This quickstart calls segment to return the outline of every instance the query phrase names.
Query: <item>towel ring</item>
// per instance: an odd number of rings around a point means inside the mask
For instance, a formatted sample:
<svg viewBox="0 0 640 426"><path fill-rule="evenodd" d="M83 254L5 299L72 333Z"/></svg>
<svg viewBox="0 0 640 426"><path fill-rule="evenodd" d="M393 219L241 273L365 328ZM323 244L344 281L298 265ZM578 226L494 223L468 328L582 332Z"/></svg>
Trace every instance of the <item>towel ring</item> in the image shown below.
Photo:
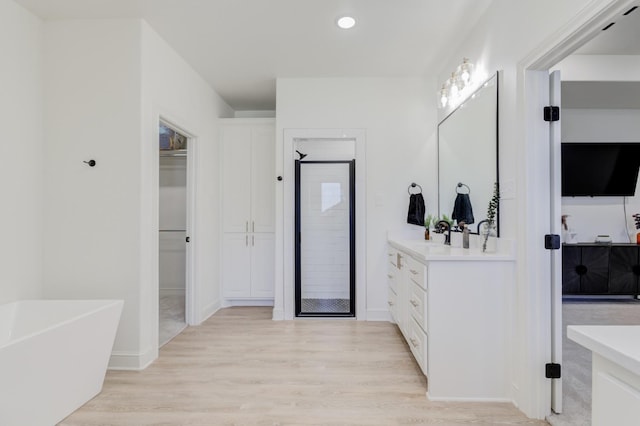
<svg viewBox="0 0 640 426"><path fill-rule="evenodd" d="M460 192L459 189L459 188L466 187L467 191L466 194L470 194L470 189L467 185L460 182L457 185L456 189L456 193L461 194L465 193L464 192Z"/></svg>
<svg viewBox="0 0 640 426"><path fill-rule="evenodd" d="M412 182L408 188L408 193L410 194L414 194L411 192L411 188L419 187L419 192L415 193L417 194L421 194L422 192L422 187L414 182L413 183Z"/></svg>

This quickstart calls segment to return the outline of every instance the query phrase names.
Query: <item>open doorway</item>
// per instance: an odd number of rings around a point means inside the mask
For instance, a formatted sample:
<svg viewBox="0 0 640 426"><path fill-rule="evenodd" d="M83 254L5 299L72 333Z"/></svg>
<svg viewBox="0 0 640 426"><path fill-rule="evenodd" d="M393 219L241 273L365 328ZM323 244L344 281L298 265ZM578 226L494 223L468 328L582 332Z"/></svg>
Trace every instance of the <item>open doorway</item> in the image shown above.
<svg viewBox="0 0 640 426"><path fill-rule="evenodd" d="M636 299L639 293L637 232L632 215L640 212L640 196L637 179L638 167L637 160L640 154L640 76L621 76L619 63L635 59L640 64L640 47L637 43L621 48L626 38L637 40L640 36L640 13L633 12L616 19L616 24L583 46L556 66L562 73L562 193L561 204L562 230L562 348L563 406L562 414L551 416L548 420L552 425L591 424L592 390L592 352L567 337L567 327L573 325L640 325L640 302ZM586 170L590 170L588 179L580 174ZM584 166L575 168L577 159ZM584 167L590 160L593 165Z"/></svg>
<svg viewBox="0 0 640 426"><path fill-rule="evenodd" d="M187 279L187 244L189 240L187 232L187 190L188 164L187 157L189 141L187 136L164 122L159 122L159 233L158 237L159 257L159 314L158 347L162 346L179 334L187 327L186 315Z"/></svg>
<svg viewBox="0 0 640 426"><path fill-rule="evenodd" d="M562 92L562 105L553 103L553 78L550 83L548 70L556 67L560 60L567 58L579 48L584 49L589 40L599 41L601 36L610 34L625 21L630 22L632 2L619 2L609 9L604 10L585 27L577 29L554 47L524 65L527 90L527 121L534 129L532 139L539 141L535 150L539 158L530 162L538 176L528 175L528 179L541 182L540 188L550 188L546 193L541 192L530 197L540 209L540 215L548 215L549 224L539 224L538 234L564 234L565 242L596 244L595 237L587 235L610 224L610 215L600 215L592 229L581 237L575 231L575 223L569 222L565 233L560 231L561 217L576 207L584 212L584 206L577 207L582 202L561 197L561 143L567 141L565 126L570 121L571 112L564 110L566 99ZM550 291L542 297L549 299L541 306L544 312L551 312L549 323L551 339L549 361L561 364L561 379L552 379L550 392L552 411L559 413L546 418L553 425L590 424L591 400L590 364L579 373L572 369L575 363L590 362L591 354L577 354L567 345L566 326L572 324L618 324L617 315L624 317L623 309L611 311L601 304L602 298L612 296L600 288L590 293L599 293L597 301L592 295L586 295L568 308L567 289L563 287L563 281L567 281L565 262L561 254L564 250L558 250L553 254L541 253L535 262L543 277L551 277ZM555 105L564 107L560 111L562 133L557 125L541 122L542 106ZM614 220L621 221L622 239L626 231L624 207L627 201L620 197L615 202L621 208ZM609 283L611 258L597 259L602 267L598 275ZM581 72L585 75L586 54L583 49L580 54ZM595 133L591 132L588 139L581 142L604 142L594 139ZM604 68L611 66L615 61L605 58ZM549 144L539 149L540 141L549 140ZM602 121L592 120L592 124L602 127ZM567 76L561 66L563 81ZM592 282L585 282L585 288L589 288ZM627 318L620 321L627 324L631 321ZM610 247L595 247L608 251ZM583 269L573 269L583 275ZM625 303L635 303L630 297ZM606 27L610 28L605 33L600 32ZM617 307L623 304L615 301ZM608 244L609 239L602 240ZM597 204L603 201L592 201Z"/></svg>

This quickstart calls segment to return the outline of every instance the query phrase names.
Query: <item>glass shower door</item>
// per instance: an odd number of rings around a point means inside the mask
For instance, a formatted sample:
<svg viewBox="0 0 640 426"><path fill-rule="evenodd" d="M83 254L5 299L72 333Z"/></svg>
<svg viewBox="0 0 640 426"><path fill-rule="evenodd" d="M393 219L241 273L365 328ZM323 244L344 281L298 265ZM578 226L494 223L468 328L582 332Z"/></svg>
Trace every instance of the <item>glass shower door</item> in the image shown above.
<svg viewBox="0 0 640 426"><path fill-rule="evenodd" d="M355 161L297 161L296 165L296 316L355 316L355 235L354 193Z"/></svg>

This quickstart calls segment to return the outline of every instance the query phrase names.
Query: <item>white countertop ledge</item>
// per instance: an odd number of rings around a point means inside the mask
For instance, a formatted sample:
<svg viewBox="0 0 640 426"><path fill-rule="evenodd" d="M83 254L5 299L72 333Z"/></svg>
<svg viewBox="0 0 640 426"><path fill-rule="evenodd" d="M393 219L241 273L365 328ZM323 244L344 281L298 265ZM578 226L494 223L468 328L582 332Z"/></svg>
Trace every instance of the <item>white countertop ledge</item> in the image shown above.
<svg viewBox="0 0 640 426"><path fill-rule="evenodd" d="M632 372L637 375L640 375L640 326L581 326L575 325L567 327L567 334L568 338L590 350Z"/></svg>
<svg viewBox="0 0 640 426"><path fill-rule="evenodd" d="M389 244L395 248L405 252L420 261L513 261L515 258L511 251L499 251L492 253L484 253L480 247L475 247L468 249L457 247L446 246L439 242L431 242L423 240L413 239L399 239L389 235L388 240Z"/></svg>

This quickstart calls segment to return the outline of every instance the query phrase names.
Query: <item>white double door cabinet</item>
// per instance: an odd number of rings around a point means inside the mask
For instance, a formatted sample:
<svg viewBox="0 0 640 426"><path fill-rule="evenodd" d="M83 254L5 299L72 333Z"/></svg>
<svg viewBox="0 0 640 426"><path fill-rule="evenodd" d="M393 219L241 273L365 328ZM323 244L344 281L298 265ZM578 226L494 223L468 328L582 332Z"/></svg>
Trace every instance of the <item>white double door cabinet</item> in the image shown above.
<svg viewBox="0 0 640 426"><path fill-rule="evenodd" d="M273 299L274 278L275 222L275 129L273 119L229 119L222 122L221 135L222 154L223 236L222 258L223 282L223 296L228 299Z"/></svg>

